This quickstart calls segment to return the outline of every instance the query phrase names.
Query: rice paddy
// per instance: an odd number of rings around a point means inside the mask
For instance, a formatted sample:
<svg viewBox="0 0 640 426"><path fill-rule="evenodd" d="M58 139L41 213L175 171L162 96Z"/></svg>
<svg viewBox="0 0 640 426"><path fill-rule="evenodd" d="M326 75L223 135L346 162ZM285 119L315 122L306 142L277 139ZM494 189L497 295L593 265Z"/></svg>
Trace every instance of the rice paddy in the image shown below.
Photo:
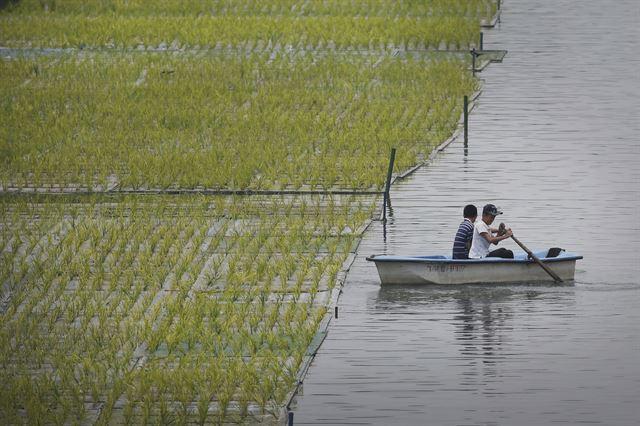
<svg viewBox="0 0 640 426"><path fill-rule="evenodd" d="M474 0L406 2L394 2L371 0L349 2L335 1L301 1L297 0L178 2L173 0L153 2L113 0L96 2L45 0L23 0L8 8L8 12L2 16L3 24L0 28L0 38L5 46L54 47L166 47L176 48L256 45L262 42L273 45L312 46L316 48L331 45L342 47L402 45L436 49L463 48L477 39L480 22L491 18L496 12L496 2L489 0Z"/></svg>
<svg viewBox="0 0 640 426"><path fill-rule="evenodd" d="M479 23L495 14L495 1L386 2L381 0L304 2L300 1L138 1L65 2L53 1L11 1L0 13L0 46L74 48L65 51L0 58L0 325L0 422L9 424L128 423L226 424L282 421L283 408L298 383L301 366L312 354L308 352L364 231L375 214L379 198L369 192L382 190L390 148L397 148L396 173L417 164L456 129L463 97L477 90L479 84L468 71L468 59L436 52L445 49L467 49L477 38ZM289 195L162 195L162 191L181 189L223 191L288 191ZM399 57L389 51L400 45L426 51L419 57ZM158 195L125 195L127 190L156 190ZM86 195L67 194L76 189Z"/></svg>
<svg viewBox="0 0 640 426"><path fill-rule="evenodd" d="M295 384L296 374L326 309L326 305L338 275L362 230L357 229L371 213L355 196L342 200L220 197L209 199L187 197L176 204L172 198L156 197L115 201L102 200L61 202L50 199L2 199L2 314L0 376L5 385L0 392L4 422L36 424L54 422L154 422L208 420L218 421L271 414L278 417L278 408Z"/></svg>
<svg viewBox="0 0 640 426"><path fill-rule="evenodd" d="M0 62L3 118L1 145L5 153L0 177L3 187L15 187L76 184L86 187L157 188L190 188L267 189L334 188L368 189L381 187L390 147L399 146L398 166L406 169L454 130L461 112L462 96L475 90L476 84L454 61L397 60L390 57L358 57L348 60L332 55L321 58L261 54L248 56L184 57L153 53L140 57L98 54L80 58L66 53L54 59L41 57Z"/></svg>

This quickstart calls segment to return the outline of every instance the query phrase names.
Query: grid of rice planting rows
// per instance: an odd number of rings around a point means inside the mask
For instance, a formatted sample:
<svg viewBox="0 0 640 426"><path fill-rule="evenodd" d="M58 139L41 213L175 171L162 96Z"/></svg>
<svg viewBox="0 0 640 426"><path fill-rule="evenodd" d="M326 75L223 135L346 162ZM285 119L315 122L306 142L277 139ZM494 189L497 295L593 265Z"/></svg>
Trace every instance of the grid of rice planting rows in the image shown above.
<svg viewBox="0 0 640 426"><path fill-rule="evenodd" d="M0 331L0 412L3 423L128 422L177 422L232 421L280 414L278 409L296 383L298 369L326 311L327 301L370 213L371 201L361 197L219 197L175 199L156 196L136 199L59 202L48 198L2 200L2 220L0 224L0 314L3 322Z"/></svg>
<svg viewBox="0 0 640 426"><path fill-rule="evenodd" d="M478 40L479 25L496 14L495 0L388 1L384 0L235 0L100 0L11 0L0 5L0 46L31 52L0 57L0 383L0 423L5 424L213 424L282 422L283 408L295 390L316 345L363 232L376 213L392 147L397 149L394 172L404 171L421 162L456 129L464 97L478 90L478 82L468 70L470 59L449 51L469 48ZM396 47L420 51L417 55L397 54ZM244 191L253 195L219 195Z"/></svg>

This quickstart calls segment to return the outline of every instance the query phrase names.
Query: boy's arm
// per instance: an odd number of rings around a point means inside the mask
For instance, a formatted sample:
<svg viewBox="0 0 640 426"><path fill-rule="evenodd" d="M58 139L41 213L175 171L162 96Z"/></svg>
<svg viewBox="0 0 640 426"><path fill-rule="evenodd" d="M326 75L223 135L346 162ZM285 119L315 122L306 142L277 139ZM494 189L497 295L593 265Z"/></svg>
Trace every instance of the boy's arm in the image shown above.
<svg viewBox="0 0 640 426"><path fill-rule="evenodd" d="M513 235L511 229L507 229L505 233L503 235L499 236L495 236L487 232L484 232L480 234L480 235L486 239L489 243L497 245L500 241L510 238Z"/></svg>

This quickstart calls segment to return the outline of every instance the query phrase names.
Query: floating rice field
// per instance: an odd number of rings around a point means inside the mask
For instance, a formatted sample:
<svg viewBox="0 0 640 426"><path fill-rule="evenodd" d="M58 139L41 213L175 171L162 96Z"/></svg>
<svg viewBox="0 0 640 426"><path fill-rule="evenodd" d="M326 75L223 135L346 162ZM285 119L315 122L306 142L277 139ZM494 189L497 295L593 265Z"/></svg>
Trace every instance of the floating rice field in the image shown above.
<svg viewBox="0 0 640 426"><path fill-rule="evenodd" d="M261 54L245 56L186 57L154 53L141 56L95 54L80 58L72 54L0 61L3 119L1 142L6 154L0 178L3 187L80 184L86 187L153 188L194 188L269 189L333 188L368 189L381 187L391 146L399 146L398 168L407 168L455 130L462 108L462 97L476 89L476 83L458 61L397 60L391 57L315 57Z"/></svg>
<svg viewBox="0 0 640 426"><path fill-rule="evenodd" d="M304 1L296 0L179 2L174 0L153 2L112 0L96 2L47 0L21 0L7 7L8 13L3 13L0 37L4 46L38 47L87 47L106 46L114 48L162 46L175 48L252 45L263 44L323 47L331 45L344 48L361 46L386 48L390 44L436 49L464 48L478 40L480 24L491 19L496 14L496 2L491 0L459 0L453 1L431 0L419 2L390 2L385 0L341 1Z"/></svg>
<svg viewBox="0 0 640 426"><path fill-rule="evenodd" d="M9 1L0 12L0 46L16 49L53 48L54 54L8 55L0 59L0 377L0 424L110 424L141 423L214 424L279 423L316 347L362 235L378 211L391 148L397 148L394 172L404 171L426 159L434 148L456 131L464 97L478 91L478 81L468 72L470 58L447 53L475 45L481 23L494 17L497 3L487 0L400 2L373 0L349 1L99 1ZM413 56L392 54L393 46L410 46L425 53Z"/></svg>
<svg viewBox="0 0 640 426"><path fill-rule="evenodd" d="M2 254L0 308L2 318L0 359L2 386L0 396L3 419L10 423L123 421L139 423L176 421L241 419L251 414L280 416L279 408L296 384L297 374L326 310L345 262L353 251L371 213L371 200L360 197L181 197L177 204L172 197L154 196L106 200L67 197L63 202L47 196L30 199L3 197L0 229Z"/></svg>

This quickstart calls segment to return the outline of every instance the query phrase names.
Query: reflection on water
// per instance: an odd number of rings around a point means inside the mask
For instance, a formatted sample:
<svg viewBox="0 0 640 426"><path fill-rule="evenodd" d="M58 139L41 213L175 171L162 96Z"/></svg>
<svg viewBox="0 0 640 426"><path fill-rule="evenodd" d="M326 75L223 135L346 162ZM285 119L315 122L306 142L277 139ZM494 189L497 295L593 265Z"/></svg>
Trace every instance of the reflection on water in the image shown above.
<svg viewBox="0 0 640 426"><path fill-rule="evenodd" d="M369 312L370 315L390 313L396 317L408 312L414 315L421 315L425 312L447 312L447 317L428 318L432 321L442 321L455 327L452 331L460 358L467 361L466 370L463 374L467 377L482 376L496 377L497 371L495 365L508 357L509 353L504 352L503 344L513 332L517 309L521 309L520 313L531 315L545 315L545 312L536 312L537 301L545 299L554 306L554 310L561 309L568 312L572 309L572 284L566 284L562 286L550 285L538 285L531 287L524 285L477 285L449 287L445 286L406 286L398 285L380 286L375 299L370 303L375 312Z"/></svg>
<svg viewBox="0 0 640 426"><path fill-rule="evenodd" d="M485 33L485 46L510 51L504 61L483 71L483 93L470 117L468 146L457 140L434 162L392 188L393 206L387 224L374 223L363 241L340 300L340 318L331 323L330 331L305 379L304 392L294 408L296 424L439 425L533 425L566 424L636 425L640 417L640 163L640 87L637 42L640 38L640 4L635 0L604 0L597 2L511 0L505 1L500 29ZM480 207L489 201L504 208L503 219L526 246L536 249L558 246L586 257L577 264L575 282L564 285L483 285L448 287L381 286L374 265L363 258L371 254L448 254L465 204L472 202ZM510 241L503 245L518 251Z"/></svg>
<svg viewBox="0 0 640 426"><path fill-rule="evenodd" d="M381 286L374 308L399 313L408 308L415 309L429 309L428 305L435 305L437 309L445 305L450 305L453 311L450 320L446 320L456 327L453 332L460 356L472 360L467 366L469 370L463 374L471 377L478 375L489 376L495 376L495 370L490 368L500 359L503 336L502 332L510 327L509 320L512 316L511 308L503 303L513 296L513 292L507 289L498 289L490 287L466 287L451 290L437 289L431 287ZM525 293L525 297L535 297L536 293L533 291ZM479 364L483 371L477 372Z"/></svg>
<svg viewBox="0 0 640 426"><path fill-rule="evenodd" d="M394 210L392 204L392 200L390 195L387 200L386 209L386 213L385 220L382 221L382 226L383 242L386 243L387 241L387 226L393 224L394 218Z"/></svg>
<svg viewBox="0 0 640 426"><path fill-rule="evenodd" d="M455 315L454 319L457 323L456 339L460 342L462 355L470 356L488 366L495 364L502 340L499 330L504 327L506 321L510 315L499 308L494 312L490 301L484 301L481 305L475 304L470 297L464 297L457 300L462 314ZM495 376L495 370L483 371L483 375Z"/></svg>

